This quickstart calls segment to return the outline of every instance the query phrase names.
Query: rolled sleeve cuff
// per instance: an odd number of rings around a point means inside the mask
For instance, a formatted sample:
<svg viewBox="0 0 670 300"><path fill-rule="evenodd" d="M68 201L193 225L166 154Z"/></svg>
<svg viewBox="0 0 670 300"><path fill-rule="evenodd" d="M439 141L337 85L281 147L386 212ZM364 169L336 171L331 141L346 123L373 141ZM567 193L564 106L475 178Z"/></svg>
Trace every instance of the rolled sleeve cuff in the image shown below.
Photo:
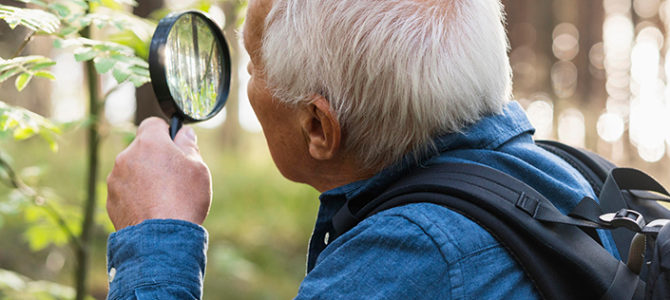
<svg viewBox="0 0 670 300"><path fill-rule="evenodd" d="M132 298L136 290L143 287L156 286L167 284L180 286L191 292L196 299L200 299L202 294L202 285L205 271L208 234L204 228L193 223L179 220L148 220L134 226L130 226L111 234L108 240L107 255L109 282L110 289L108 299L119 299Z"/></svg>

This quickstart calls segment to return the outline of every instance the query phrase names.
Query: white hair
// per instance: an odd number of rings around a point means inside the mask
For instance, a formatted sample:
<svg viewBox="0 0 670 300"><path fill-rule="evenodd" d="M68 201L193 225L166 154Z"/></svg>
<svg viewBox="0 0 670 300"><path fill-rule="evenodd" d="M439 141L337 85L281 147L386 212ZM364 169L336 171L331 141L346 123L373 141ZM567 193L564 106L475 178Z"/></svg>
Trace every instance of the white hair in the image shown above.
<svg viewBox="0 0 670 300"><path fill-rule="evenodd" d="M501 112L511 93L511 70L507 54L508 48L501 2L497 0L276 0L266 19L261 51L266 79L276 98L288 104L309 103L317 93L327 98L344 131L343 149L354 156L363 167L376 170L394 163L411 151L421 156L434 151L433 139L439 135L456 132L480 119L484 115Z"/></svg>

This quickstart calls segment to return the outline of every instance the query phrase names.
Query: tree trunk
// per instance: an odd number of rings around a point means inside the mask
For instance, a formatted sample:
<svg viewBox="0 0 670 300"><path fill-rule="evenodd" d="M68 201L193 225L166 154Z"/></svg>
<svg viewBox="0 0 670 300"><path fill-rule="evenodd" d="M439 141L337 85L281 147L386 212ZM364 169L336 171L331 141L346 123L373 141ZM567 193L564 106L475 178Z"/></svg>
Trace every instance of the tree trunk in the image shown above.
<svg viewBox="0 0 670 300"><path fill-rule="evenodd" d="M136 89L136 103L135 124L138 125L146 118L154 116L165 118L155 96L151 83L147 83ZM163 7L164 5L163 0L154 0L152 1L138 1L138 5L133 10L134 14L140 17L146 18L154 11Z"/></svg>
<svg viewBox="0 0 670 300"><path fill-rule="evenodd" d="M224 34L228 43L231 56L232 73L231 74L231 86L229 96L226 105L226 120L223 125L221 141L224 147L228 147L234 149L238 147L240 138L241 130L239 115L239 92L240 84L237 70L240 59L240 51L236 37L238 17L238 6L242 4L238 1L227 1L221 4L226 17L226 23L224 27Z"/></svg>
<svg viewBox="0 0 670 300"><path fill-rule="evenodd" d="M96 190L98 178L99 152L100 135L98 130L100 119L99 80L98 76L95 70L93 61L89 61L85 63L86 72L85 73L88 79L89 105L89 113L88 117L91 121L89 126L87 139L88 143L87 154L88 152L88 171L86 185L86 190L87 194L83 208L83 219L81 228L80 247L76 253L77 264L75 272L75 278L76 300L83 300L87 294L87 284L88 270L90 255L90 246L91 235L94 224L94 217L97 195ZM88 27L82 31L82 37L91 38L91 27Z"/></svg>

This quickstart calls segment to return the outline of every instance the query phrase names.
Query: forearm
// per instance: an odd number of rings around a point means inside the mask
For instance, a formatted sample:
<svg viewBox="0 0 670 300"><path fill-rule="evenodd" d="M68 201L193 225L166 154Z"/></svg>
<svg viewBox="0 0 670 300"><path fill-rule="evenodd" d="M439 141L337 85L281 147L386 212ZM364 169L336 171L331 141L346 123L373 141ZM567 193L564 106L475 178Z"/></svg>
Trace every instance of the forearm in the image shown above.
<svg viewBox="0 0 670 300"><path fill-rule="evenodd" d="M107 254L109 282L110 289L107 299L201 299L206 260L207 234L203 227L189 222L176 220L147 220L138 225L127 227L109 236Z"/></svg>

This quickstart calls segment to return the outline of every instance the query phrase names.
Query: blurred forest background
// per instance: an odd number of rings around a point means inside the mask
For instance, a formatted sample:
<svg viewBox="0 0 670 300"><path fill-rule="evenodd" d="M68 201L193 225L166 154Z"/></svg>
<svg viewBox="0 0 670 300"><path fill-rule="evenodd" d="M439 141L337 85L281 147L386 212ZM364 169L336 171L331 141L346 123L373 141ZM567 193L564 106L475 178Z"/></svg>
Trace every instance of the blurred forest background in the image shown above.
<svg viewBox="0 0 670 300"><path fill-rule="evenodd" d="M304 275L306 248L318 206L318 193L311 188L284 180L273 164L246 97L247 59L236 34L244 20L246 0L145 1L123 0L0 0L0 85L0 183L0 248L0 299L67 299L89 297L104 299L108 290L105 263L106 238L113 229L105 213L106 186L104 181L117 154L130 142L137 123L148 116L161 115L148 80L146 61L149 41L158 20L170 12L196 8L207 12L221 25L230 44L234 64L233 89L224 115L196 126L203 155L211 169L214 181L214 198L211 213L205 224L210 236L204 299L286 299L294 296ZM537 129L536 139L554 139L598 152L618 164L642 169L670 188L670 46L670 0L502 0L506 7L515 98L524 106Z"/></svg>

